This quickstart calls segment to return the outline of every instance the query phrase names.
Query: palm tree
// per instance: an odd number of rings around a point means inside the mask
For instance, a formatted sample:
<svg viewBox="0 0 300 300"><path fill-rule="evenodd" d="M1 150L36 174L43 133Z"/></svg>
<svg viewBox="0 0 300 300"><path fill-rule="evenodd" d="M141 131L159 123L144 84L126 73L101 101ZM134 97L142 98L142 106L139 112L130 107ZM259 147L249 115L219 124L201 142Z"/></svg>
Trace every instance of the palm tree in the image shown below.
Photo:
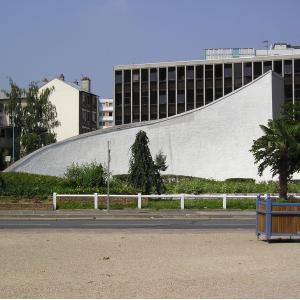
<svg viewBox="0 0 300 300"><path fill-rule="evenodd" d="M254 142L250 151L253 153L255 159L255 163L258 164L258 174L261 176L263 172L267 167L271 167L272 176L279 175L279 196L282 198L287 199L288 181L294 173L300 171L300 122L295 119L295 114L292 116L283 112L281 119L269 120L267 126L259 125L265 134L256 140Z"/></svg>

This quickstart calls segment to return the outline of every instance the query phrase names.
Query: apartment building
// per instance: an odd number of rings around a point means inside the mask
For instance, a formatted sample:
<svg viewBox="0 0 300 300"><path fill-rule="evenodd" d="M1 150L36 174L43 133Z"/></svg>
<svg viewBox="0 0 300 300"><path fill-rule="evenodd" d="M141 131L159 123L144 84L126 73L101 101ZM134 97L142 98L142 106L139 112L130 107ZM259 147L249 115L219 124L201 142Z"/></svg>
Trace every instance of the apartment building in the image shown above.
<svg viewBox="0 0 300 300"><path fill-rule="evenodd" d="M113 126L113 99L109 98L99 98L98 105L98 124L100 129L103 128L107 128Z"/></svg>
<svg viewBox="0 0 300 300"><path fill-rule="evenodd" d="M97 129L98 96L92 93L91 92L91 79L88 77L83 77L79 86L79 82L72 82L66 81L64 75L62 74L58 77L50 81L44 80L41 90L48 88L54 87L54 90L49 98L50 102L55 105L57 113L57 119L60 121L61 125L55 129L57 136L57 142L73 136L92 131Z"/></svg>
<svg viewBox="0 0 300 300"><path fill-rule="evenodd" d="M59 141L84 133L92 131L97 129L98 119L97 121L98 103L98 96L92 93L91 92L91 80L87 77L83 77L79 86L79 82L71 82L65 81L64 75L62 74L57 78L55 78L50 81L44 79L40 88L40 91L46 88L55 87L49 99L51 103L55 105L57 113L57 118L60 122L60 126L54 130L57 135L57 141ZM20 128L13 129L12 123L8 115L5 111L5 106L9 100L3 92L0 92L0 154L3 156L10 156L12 161L13 159L18 160L20 156L20 147L18 140L21 130ZM26 105L26 99L25 97L21 99L22 105ZM13 153L13 148L14 146L14 156ZM13 144L13 140L16 142Z"/></svg>

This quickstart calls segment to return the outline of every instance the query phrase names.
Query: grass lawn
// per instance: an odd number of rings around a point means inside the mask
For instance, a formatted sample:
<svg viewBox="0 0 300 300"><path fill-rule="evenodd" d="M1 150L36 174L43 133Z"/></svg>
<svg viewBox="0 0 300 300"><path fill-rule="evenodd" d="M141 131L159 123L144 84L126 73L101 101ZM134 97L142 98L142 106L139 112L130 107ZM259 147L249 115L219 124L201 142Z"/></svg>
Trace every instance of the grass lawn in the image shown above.
<svg viewBox="0 0 300 300"><path fill-rule="evenodd" d="M185 201L185 209L222 209L222 199L189 199ZM148 199L148 201L142 201L142 209L152 209L156 210L163 209L180 209L180 200L177 199L175 200ZM83 200L65 201L58 199L57 204L57 209L94 209L94 204L92 199L86 200L88 199ZM227 199L227 209L255 209L256 204L255 199ZM51 204L53 199L32 199L12 197L8 197L0 196L0 204L11 203L17 204L18 203L47 203ZM110 209L133 209L137 208L137 201L134 201L130 203L122 204L110 203ZM98 204L99 209L106 209L106 202Z"/></svg>
<svg viewBox="0 0 300 300"><path fill-rule="evenodd" d="M221 199L208 199L210 200L202 199L196 199L194 200L190 199L185 201L185 209L223 209L223 203ZM159 200L153 199L149 200L147 205L142 205L142 208L157 209L180 209L180 200ZM244 200L236 199L227 200L227 209L255 209L256 205L255 199L242 199Z"/></svg>

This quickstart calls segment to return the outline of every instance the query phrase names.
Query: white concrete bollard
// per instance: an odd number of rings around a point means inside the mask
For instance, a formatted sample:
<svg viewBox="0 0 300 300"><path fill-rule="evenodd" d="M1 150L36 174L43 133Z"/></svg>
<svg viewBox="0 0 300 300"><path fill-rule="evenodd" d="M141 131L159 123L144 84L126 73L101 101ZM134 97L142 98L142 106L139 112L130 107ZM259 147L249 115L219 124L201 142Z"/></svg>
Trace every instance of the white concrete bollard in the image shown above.
<svg viewBox="0 0 300 300"><path fill-rule="evenodd" d="M226 209L227 207L227 195L225 194L223 194L223 209Z"/></svg>
<svg viewBox="0 0 300 300"><path fill-rule="evenodd" d="M97 211L98 207L98 194L96 193L94 193L94 209L96 209Z"/></svg>
<svg viewBox="0 0 300 300"><path fill-rule="evenodd" d="M53 210L56 210L57 205L56 204L56 199L57 193L53 193Z"/></svg>
<svg viewBox="0 0 300 300"><path fill-rule="evenodd" d="M184 194L181 194L180 199L180 204L181 210L184 210L184 205L185 199L184 198Z"/></svg>
<svg viewBox="0 0 300 300"><path fill-rule="evenodd" d="M142 207L142 197L141 193L138 193L138 209L141 209Z"/></svg>

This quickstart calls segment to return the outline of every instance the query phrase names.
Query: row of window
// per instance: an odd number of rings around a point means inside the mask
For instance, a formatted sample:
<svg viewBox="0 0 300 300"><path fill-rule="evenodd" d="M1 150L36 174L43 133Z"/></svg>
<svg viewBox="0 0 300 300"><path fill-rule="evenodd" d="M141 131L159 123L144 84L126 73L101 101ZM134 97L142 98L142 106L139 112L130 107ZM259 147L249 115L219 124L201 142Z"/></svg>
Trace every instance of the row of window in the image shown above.
<svg viewBox="0 0 300 300"><path fill-rule="evenodd" d="M98 100L97 96L89 94L89 93L82 92L81 98L82 100L82 107L88 108L92 107L91 108L95 110L97 106L97 102Z"/></svg>
<svg viewBox="0 0 300 300"><path fill-rule="evenodd" d="M90 122L95 123L96 123L97 119L97 114L95 112L91 112L84 109L82 109L82 122L85 124Z"/></svg>
<svg viewBox="0 0 300 300"><path fill-rule="evenodd" d="M99 125L102 127L108 127L112 126L112 123L107 121L103 122L99 122Z"/></svg>
<svg viewBox="0 0 300 300"><path fill-rule="evenodd" d="M110 116L108 117L112 117L113 116L113 112L102 112L101 116L102 114L103 118L104 116L106 117Z"/></svg>
<svg viewBox="0 0 300 300"><path fill-rule="evenodd" d="M104 103L100 103L99 107L101 108L101 106L104 107L111 107L114 105L110 102L106 102Z"/></svg>
<svg viewBox="0 0 300 300"><path fill-rule="evenodd" d="M212 65L183 66L163 68L138 69L119 71L115 71L115 121L116 125L127 123L143 121L163 118L177 114L208 104L217 99L233 91L250 82L269 70L273 70L284 77L285 93L285 97L286 101L293 101L293 79L294 81L294 89L295 101L300 101L300 58L294 61L294 69L292 60L276 60L272 61L216 64Z"/></svg>

